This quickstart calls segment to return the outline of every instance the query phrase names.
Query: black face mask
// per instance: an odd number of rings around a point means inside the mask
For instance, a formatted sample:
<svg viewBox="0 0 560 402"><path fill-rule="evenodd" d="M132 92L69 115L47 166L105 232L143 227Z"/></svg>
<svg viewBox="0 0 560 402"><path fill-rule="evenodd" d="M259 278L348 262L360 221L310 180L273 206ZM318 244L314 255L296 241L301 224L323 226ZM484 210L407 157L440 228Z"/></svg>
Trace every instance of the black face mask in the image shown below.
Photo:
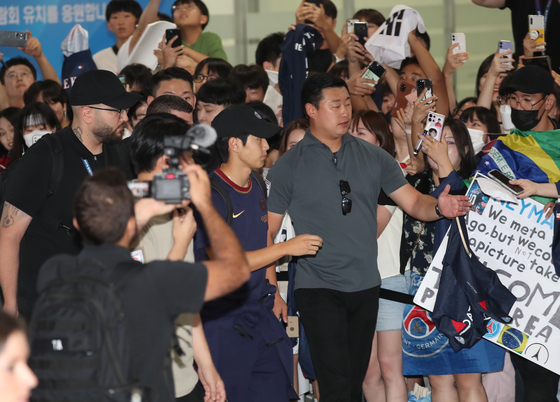
<svg viewBox="0 0 560 402"><path fill-rule="evenodd" d="M538 125L541 119L542 118L538 118L539 110L531 110L527 111L523 110L519 110L512 108L511 111L511 116L512 122L515 126L515 127L521 131L528 131L532 129Z"/></svg>

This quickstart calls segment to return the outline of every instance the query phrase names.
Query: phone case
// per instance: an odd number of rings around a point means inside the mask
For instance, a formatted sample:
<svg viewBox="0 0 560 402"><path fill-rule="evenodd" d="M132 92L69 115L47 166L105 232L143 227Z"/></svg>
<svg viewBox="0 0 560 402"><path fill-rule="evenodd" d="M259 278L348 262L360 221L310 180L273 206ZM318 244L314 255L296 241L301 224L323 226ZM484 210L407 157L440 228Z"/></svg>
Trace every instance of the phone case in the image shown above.
<svg viewBox="0 0 560 402"><path fill-rule="evenodd" d="M459 46L458 46L452 50L453 54L462 53L467 51L466 46L466 38L464 33L453 33L451 36L451 43L452 45L458 43L459 43Z"/></svg>
<svg viewBox="0 0 560 402"><path fill-rule="evenodd" d="M422 92L423 92L425 88L429 88L428 89L425 94L419 101L423 101L428 98L433 96L432 87L432 83L430 79L418 79L416 82L417 86L416 87L417 92L417 96L420 96Z"/></svg>
<svg viewBox="0 0 560 402"><path fill-rule="evenodd" d="M513 52L513 45L511 41L501 40L500 39L499 46L499 53L503 53L509 50ZM512 64L511 62L507 62L505 63L501 63L507 65L512 66ZM511 55L507 57L509 58L513 57Z"/></svg>
<svg viewBox="0 0 560 402"><path fill-rule="evenodd" d="M425 126L424 131L431 135L435 140L439 141L441 138L443 129L443 125L445 121L445 116L441 114L433 112L429 112L427 117Z"/></svg>
<svg viewBox="0 0 560 402"><path fill-rule="evenodd" d="M349 19L347 20L346 31L348 33L353 33L354 31L354 24L361 21L354 19Z"/></svg>
<svg viewBox="0 0 560 402"><path fill-rule="evenodd" d="M181 31L178 29L168 29L170 30L166 30L166 42L169 42L174 36L178 36L178 38L173 43L172 47L178 47L182 45L182 40Z"/></svg>
<svg viewBox="0 0 560 402"><path fill-rule="evenodd" d="M365 46L366 40L367 39L363 39L368 36L368 27L367 23L363 22L359 22L354 24L354 34L358 36L358 42L364 46Z"/></svg>
<svg viewBox="0 0 560 402"><path fill-rule="evenodd" d="M25 47L27 43L28 37L27 32L17 31L0 31L0 46L13 47Z"/></svg>
<svg viewBox="0 0 560 402"><path fill-rule="evenodd" d="M373 72L368 68L361 77L364 78L376 81L379 81L380 77L379 77ZM364 82L364 84L374 87L375 87L375 85L370 83Z"/></svg>
<svg viewBox="0 0 560 402"><path fill-rule="evenodd" d="M544 26L544 15L528 15L529 22L529 26L530 38L535 41L535 43L545 43L544 31L545 33ZM536 50L541 51L545 51L545 46L541 45L536 48Z"/></svg>
<svg viewBox="0 0 560 402"><path fill-rule="evenodd" d="M397 98L391 113L391 117L398 117L397 111L401 109L405 109L408 103L406 96L410 94L416 87L411 83L405 83L400 80L399 85L397 93Z"/></svg>
<svg viewBox="0 0 560 402"><path fill-rule="evenodd" d="M501 172L496 170L490 170L492 171L488 172L488 176L503 187L510 191L515 195L519 195L523 192L523 188L521 186L515 185L510 184L509 181L510 179Z"/></svg>

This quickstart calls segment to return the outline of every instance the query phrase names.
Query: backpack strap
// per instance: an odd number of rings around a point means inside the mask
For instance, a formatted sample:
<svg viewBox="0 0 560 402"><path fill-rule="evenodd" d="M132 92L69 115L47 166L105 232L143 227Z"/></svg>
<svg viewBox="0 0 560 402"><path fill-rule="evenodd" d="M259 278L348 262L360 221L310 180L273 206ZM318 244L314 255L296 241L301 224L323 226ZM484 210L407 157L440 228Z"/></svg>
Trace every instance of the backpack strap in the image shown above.
<svg viewBox="0 0 560 402"><path fill-rule="evenodd" d="M215 190L223 199L226 205L226 210L227 214L225 219L227 224L231 226L233 219L233 206L231 200L229 196L225 190L216 178L210 177L211 188Z"/></svg>
<svg viewBox="0 0 560 402"><path fill-rule="evenodd" d="M62 179L64 163L62 143L59 136L55 134L48 134L41 137L41 140L45 141L48 146L52 156L53 166L49 180L47 190L47 196L52 196L58 188ZM35 216L57 230L64 229L70 237L75 237L77 232L73 227L65 225L63 221L54 217L46 212L42 209L40 209Z"/></svg>
<svg viewBox="0 0 560 402"><path fill-rule="evenodd" d="M50 197L57 189L61 181L63 172L63 149L61 141L58 135L48 134L41 137L47 144L51 152L53 163L53 167L50 178L47 193Z"/></svg>
<svg viewBox="0 0 560 402"><path fill-rule="evenodd" d="M257 182L259 185L263 194L265 200L266 200L268 195L268 191L266 185L266 184L263 178L257 171L253 170L252 169L251 175Z"/></svg>

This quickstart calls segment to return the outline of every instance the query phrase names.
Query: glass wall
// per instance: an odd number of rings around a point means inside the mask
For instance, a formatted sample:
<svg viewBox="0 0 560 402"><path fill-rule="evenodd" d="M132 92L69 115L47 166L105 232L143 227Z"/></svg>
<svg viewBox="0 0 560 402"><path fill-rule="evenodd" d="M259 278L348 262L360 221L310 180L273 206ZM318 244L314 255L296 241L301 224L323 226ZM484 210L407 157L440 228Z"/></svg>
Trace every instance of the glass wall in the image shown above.
<svg viewBox="0 0 560 402"><path fill-rule="evenodd" d="M387 17L395 5L405 3L419 12L424 20L426 27L431 38L431 52L438 64L443 67L452 32L465 33L470 59L457 71L456 88L458 100L475 94L475 80L478 67L485 57L495 52L499 40L512 40L510 10L488 9L474 5L471 0L409 0L405 1L387 0L382 2L367 0L334 0L338 10L337 31L341 30L345 20L352 16L353 12L363 8L376 8ZM297 0L206 0L211 16L207 30L218 34L222 37L225 50L232 65L243 63L252 64L255 60L255 52L258 42L267 35L274 32L286 32L295 19L295 11L301 2Z"/></svg>

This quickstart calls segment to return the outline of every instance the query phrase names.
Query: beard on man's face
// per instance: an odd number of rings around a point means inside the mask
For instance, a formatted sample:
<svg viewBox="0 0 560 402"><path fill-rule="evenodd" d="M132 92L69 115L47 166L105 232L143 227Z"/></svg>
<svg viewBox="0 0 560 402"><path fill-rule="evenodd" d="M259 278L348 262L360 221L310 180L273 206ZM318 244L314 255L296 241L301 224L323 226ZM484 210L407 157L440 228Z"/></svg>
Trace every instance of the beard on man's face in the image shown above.
<svg viewBox="0 0 560 402"><path fill-rule="evenodd" d="M121 123L117 128L113 128L105 124L101 124L96 127L92 128L92 133L99 142L107 145L115 144L121 141L123 137L124 131L125 123Z"/></svg>

